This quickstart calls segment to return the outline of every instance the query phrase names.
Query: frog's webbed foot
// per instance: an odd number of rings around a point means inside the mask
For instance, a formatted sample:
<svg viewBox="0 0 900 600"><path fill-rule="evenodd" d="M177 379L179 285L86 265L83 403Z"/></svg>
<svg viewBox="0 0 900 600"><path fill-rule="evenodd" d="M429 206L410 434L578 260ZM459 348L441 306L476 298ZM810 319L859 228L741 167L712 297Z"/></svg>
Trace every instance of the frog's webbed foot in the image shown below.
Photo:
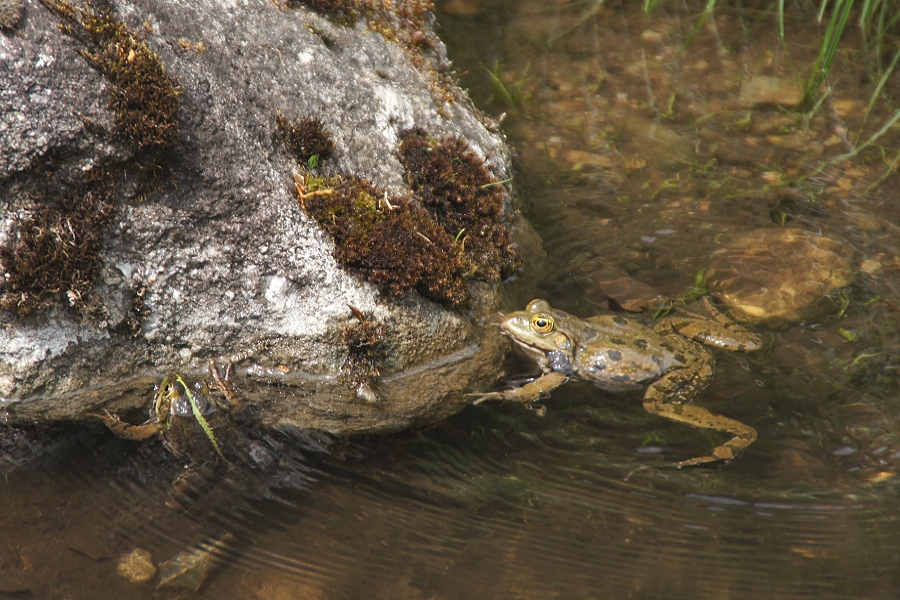
<svg viewBox="0 0 900 600"><path fill-rule="evenodd" d="M190 510L202 496L208 492L215 484L215 480L205 472L200 469L192 467L185 470L173 481L169 493L169 499L165 504L170 508L186 512Z"/></svg>
<svg viewBox="0 0 900 600"><path fill-rule="evenodd" d="M530 405L533 401L545 396L550 392L564 383L569 378L565 373L549 372L523 386L506 390L500 392L478 393L467 394L467 396L476 398L472 404L479 404L488 400L496 400L517 402L523 404Z"/></svg>
<svg viewBox="0 0 900 600"><path fill-rule="evenodd" d="M162 429L158 423L146 423L142 425L135 425L122 421L119 416L111 413L107 410L104 410L104 414L98 414L94 413L87 415L98 418L118 437L134 441L143 441L157 434Z"/></svg>
<svg viewBox="0 0 900 600"><path fill-rule="evenodd" d="M714 448L709 455L694 458L677 462L673 466L679 469L685 467L701 465L719 461L727 462L733 459L737 453L754 442L757 436L756 431L748 426L744 426L748 431L742 434L736 434L734 438L723 444Z"/></svg>
<svg viewBox="0 0 900 600"><path fill-rule="evenodd" d="M238 410L242 404L242 399L233 386L231 379L232 368L234 363L230 362L225 366L224 375L220 374L218 366L214 359L210 359L209 368L218 390L224 397L228 405L228 410L233 411Z"/></svg>
<svg viewBox="0 0 900 600"><path fill-rule="evenodd" d="M505 400L503 393L499 392L489 392L487 393L467 393L466 397L472 398L471 402L473 405L477 405L489 400Z"/></svg>

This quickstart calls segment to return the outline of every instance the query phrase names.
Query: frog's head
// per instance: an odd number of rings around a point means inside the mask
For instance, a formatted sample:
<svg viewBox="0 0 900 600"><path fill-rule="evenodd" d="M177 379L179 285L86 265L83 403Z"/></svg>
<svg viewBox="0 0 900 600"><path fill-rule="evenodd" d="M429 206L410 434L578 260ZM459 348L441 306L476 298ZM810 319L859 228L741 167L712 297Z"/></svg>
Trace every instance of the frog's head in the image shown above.
<svg viewBox="0 0 900 600"><path fill-rule="evenodd" d="M529 303L524 311L518 311L507 314L500 323L501 330L515 341L527 355L536 360L543 366L547 365L548 356L552 354L557 356L561 353L567 356L571 357L573 350L572 340L558 328L561 321L565 319L566 314L553 309L547 301L536 299Z"/></svg>
<svg viewBox="0 0 900 600"><path fill-rule="evenodd" d="M181 375L173 372L166 376L158 386L157 393L153 408L151 417L160 423L168 423L171 418L178 417L194 417L191 400L197 405L197 410L202 414L209 414L215 410L215 404L211 398L207 384L202 381L196 381L190 386Z"/></svg>

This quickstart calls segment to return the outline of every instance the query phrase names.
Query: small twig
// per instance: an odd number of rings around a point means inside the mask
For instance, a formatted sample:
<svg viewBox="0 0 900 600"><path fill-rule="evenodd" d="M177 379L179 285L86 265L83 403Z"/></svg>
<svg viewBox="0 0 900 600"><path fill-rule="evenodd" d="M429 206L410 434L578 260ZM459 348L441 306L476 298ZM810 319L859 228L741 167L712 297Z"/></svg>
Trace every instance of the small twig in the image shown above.
<svg viewBox="0 0 900 600"><path fill-rule="evenodd" d="M352 313L355 318L362 323L366 323L367 319L365 315L362 311L355 307L349 304L346 304Z"/></svg>

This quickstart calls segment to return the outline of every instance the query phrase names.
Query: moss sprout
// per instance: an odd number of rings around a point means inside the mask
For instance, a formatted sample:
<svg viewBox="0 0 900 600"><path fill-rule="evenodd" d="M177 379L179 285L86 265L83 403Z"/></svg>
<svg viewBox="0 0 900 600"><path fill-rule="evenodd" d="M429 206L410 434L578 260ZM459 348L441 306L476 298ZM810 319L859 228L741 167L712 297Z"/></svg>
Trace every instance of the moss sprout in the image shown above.
<svg viewBox="0 0 900 600"><path fill-rule="evenodd" d="M86 3L83 7L77 7L66 0L41 0L45 5L59 15L64 21L60 26L63 31L81 41L87 46L81 54L108 79L109 107L115 113L116 130L142 149L150 147L164 147L171 143L176 133L179 90L168 76L158 55L149 48L138 33L130 29L111 13L99 10Z"/></svg>
<svg viewBox="0 0 900 600"><path fill-rule="evenodd" d="M328 135L321 120L314 118L301 118L293 120L287 119L282 113L276 114L277 138L290 152L293 157L300 163L308 163L311 157L315 156L319 159L330 157L334 150L334 144Z"/></svg>
<svg viewBox="0 0 900 600"><path fill-rule="evenodd" d="M18 221L8 243L0 249L0 270L4 274L0 284L0 307L23 316L37 309L47 306L58 296L65 295L69 305L77 308L81 308L100 268L99 252L102 241L102 233L113 214L109 173L94 170L88 173L82 184L57 196L41 199L41 206L33 214Z"/></svg>

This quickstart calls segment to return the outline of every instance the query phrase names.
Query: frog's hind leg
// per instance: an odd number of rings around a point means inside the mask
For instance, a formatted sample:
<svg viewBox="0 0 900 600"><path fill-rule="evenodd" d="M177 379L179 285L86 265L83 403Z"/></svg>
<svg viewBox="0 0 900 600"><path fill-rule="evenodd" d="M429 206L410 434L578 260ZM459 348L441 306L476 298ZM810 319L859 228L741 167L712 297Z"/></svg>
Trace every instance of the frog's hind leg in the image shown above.
<svg viewBox="0 0 900 600"><path fill-rule="evenodd" d="M172 483L168 493L169 499L165 502L168 507L185 512L191 510L205 494L209 492L216 484L216 479L212 474L198 468L188 468L181 473Z"/></svg>
<svg viewBox="0 0 900 600"><path fill-rule="evenodd" d="M728 461L732 459L742 450L754 442L758 436L755 429L736 420L713 413L706 409L698 406L673 403L664 403L651 400L645 400L644 405L645 410L668 419L701 428L712 429L729 433L733 435L731 439L711 450L710 454L682 461L675 464L678 468L703 464L718 461Z"/></svg>
<svg viewBox="0 0 900 600"><path fill-rule="evenodd" d="M712 305L708 298L704 298L702 305L711 318L681 314L671 315L658 322L654 327L660 334L668 328L675 330L684 337L707 345L730 351L750 352L760 349L762 345L762 341L757 335L735 322L719 311Z"/></svg>
<svg viewBox="0 0 900 600"><path fill-rule="evenodd" d="M713 357L704 351L695 356L695 361L691 368L674 369L649 387L646 393L643 405L646 411L668 419L700 428L722 431L734 435L731 439L715 448L707 455L679 462L674 465L678 468L703 464L718 461L728 461L734 458L737 453L754 442L758 436L756 430L736 420L712 412L702 407L688 404L708 383L712 375L711 363Z"/></svg>

